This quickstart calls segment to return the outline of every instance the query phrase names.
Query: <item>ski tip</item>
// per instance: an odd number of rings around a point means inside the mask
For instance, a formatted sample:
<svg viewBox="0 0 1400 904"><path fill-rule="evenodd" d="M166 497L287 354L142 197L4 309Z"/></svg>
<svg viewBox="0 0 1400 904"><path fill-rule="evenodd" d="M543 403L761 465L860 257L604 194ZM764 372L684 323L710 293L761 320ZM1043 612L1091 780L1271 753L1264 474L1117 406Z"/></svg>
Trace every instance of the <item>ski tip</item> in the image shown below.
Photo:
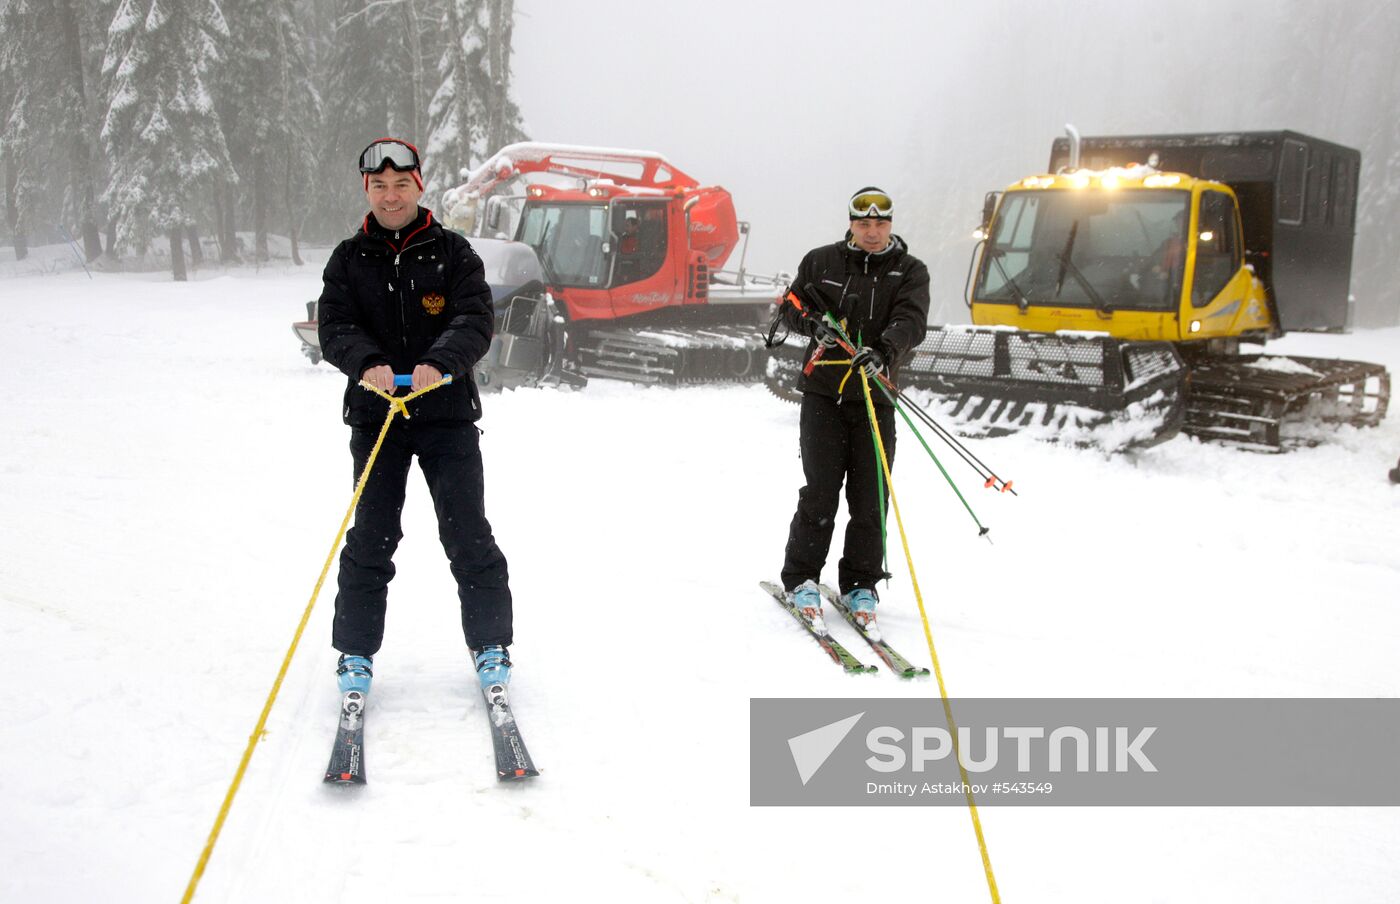
<svg viewBox="0 0 1400 904"><path fill-rule="evenodd" d="M362 774L348 773L337 773L329 772L325 774L324 783L328 784L341 786L356 785L362 785L366 784L366 779Z"/></svg>

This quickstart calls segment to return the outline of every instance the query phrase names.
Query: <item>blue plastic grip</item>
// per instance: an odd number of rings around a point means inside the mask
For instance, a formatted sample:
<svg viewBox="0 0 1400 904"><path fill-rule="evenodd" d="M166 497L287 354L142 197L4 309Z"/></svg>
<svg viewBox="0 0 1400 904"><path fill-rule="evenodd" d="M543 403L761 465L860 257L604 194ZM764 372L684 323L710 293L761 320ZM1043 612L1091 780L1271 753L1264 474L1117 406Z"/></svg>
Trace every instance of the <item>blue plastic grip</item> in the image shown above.
<svg viewBox="0 0 1400 904"><path fill-rule="evenodd" d="M412 384L412 374L395 374L394 379L394 385L400 387L410 387ZM452 382L452 376L449 374L443 376L443 382Z"/></svg>

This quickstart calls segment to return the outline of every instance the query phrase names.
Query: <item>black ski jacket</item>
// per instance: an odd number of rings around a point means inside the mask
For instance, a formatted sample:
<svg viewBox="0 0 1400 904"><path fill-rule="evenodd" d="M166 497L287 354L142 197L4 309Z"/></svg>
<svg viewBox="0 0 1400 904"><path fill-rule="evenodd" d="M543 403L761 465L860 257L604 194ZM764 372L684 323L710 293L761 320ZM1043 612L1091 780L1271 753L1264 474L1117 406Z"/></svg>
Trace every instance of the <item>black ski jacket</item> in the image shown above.
<svg viewBox="0 0 1400 904"><path fill-rule="evenodd" d="M344 421L353 427L380 426L388 411L383 399L357 385L365 369L387 363L398 374L409 374L418 363L426 363L453 377L453 383L427 394L410 406L413 419L475 421L481 413L471 367L489 350L494 316L490 287L485 281L483 263L465 238L438 225L430 210L420 208L416 220L399 231L385 230L370 214L359 232L336 247L324 270L324 286L318 308L319 334L323 357L349 377L343 408Z"/></svg>
<svg viewBox="0 0 1400 904"><path fill-rule="evenodd" d="M791 287L808 313L818 316L829 310L855 343L878 349L887 361L889 377L897 386L899 365L925 337L930 303L928 269L908 251L901 237L893 236L886 250L874 255L851 245L849 232L846 240L814 249L803 258ZM855 402L863 399L862 383L856 374L845 381L844 391L837 391L850 369L834 365L818 365L799 379L799 390ZM785 300L779 311L787 327L811 338L815 331L814 321ZM825 359L838 360L849 356L838 347L824 352ZM875 404L890 405L882 392L874 391ZM809 360L817 345L814 339L808 346L804 361Z"/></svg>

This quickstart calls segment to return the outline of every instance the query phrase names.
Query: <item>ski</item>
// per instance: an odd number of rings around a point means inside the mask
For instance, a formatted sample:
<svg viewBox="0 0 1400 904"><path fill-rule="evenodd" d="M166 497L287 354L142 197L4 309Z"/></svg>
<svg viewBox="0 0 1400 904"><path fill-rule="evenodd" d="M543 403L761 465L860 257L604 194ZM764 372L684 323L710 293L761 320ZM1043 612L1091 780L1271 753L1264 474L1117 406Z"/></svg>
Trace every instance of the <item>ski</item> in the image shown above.
<svg viewBox="0 0 1400 904"><path fill-rule="evenodd" d="M833 661L841 665L848 674L860 674L877 671L877 666L863 664L843 646L829 635L823 635L814 630L812 626L788 600L786 592L782 586L772 582L764 581L759 584L768 594L804 628L831 657Z"/></svg>
<svg viewBox="0 0 1400 904"><path fill-rule="evenodd" d="M486 704L496 762L498 781L517 781L540 775L525 745L509 703L507 686L500 684L494 684L482 690Z"/></svg>
<svg viewBox="0 0 1400 904"><path fill-rule="evenodd" d="M338 722L337 732L324 780L327 784L366 784L364 764L364 714L367 696L359 691L349 691L343 695Z"/></svg>
<svg viewBox="0 0 1400 904"><path fill-rule="evenodd" d="M930 669L915 667L903 656L896 651L882 638L877 639L868 634L864 627L857 621L838 593L832 588L826 585L819 585L822 595L869 644L879 657L888 665L890 669L902 678L912 678L930 675Z"/></svg>

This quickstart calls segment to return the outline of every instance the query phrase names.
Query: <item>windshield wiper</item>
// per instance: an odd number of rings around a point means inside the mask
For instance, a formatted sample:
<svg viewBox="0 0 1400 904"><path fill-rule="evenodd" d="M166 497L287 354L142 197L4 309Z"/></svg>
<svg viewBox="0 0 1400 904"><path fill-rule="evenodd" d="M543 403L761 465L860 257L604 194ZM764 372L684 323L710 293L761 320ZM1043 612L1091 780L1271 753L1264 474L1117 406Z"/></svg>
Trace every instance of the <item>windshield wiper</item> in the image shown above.
<svg viewBox="0 0 1400 904"><path fill-rule="evenodd" d="M1022 312L1026 311L1030 305L1030 301L1015 281L1006 270L1000 259L1004 253L998 249L989 249L989 253L1000 274L1011 289L1017 301L1018 307Z"/></svg>
<svg viewBox="0 0 1400 904"><path fill-rule="evenodd" d="M534 246L543 272L548 283L549 288L556 289L560 286L559 280L555 274L551 265L548 260L547 249L550 232L551 224L546 223L542 231L539 246Z"/></svg>
<svg viewBox="0 0 1400 904"><path fill-rule="evenodd" d="M1106 315L1111 313L1111 309L1103 297L1087 279L1071 258L1072 250L1080 221L1076 219L1072 225L1064 249L1056 255L1062 265L1057 276L1056 297L1060 294L1066 274L1072 275L1088 296L1097 310Z"/></svg>

